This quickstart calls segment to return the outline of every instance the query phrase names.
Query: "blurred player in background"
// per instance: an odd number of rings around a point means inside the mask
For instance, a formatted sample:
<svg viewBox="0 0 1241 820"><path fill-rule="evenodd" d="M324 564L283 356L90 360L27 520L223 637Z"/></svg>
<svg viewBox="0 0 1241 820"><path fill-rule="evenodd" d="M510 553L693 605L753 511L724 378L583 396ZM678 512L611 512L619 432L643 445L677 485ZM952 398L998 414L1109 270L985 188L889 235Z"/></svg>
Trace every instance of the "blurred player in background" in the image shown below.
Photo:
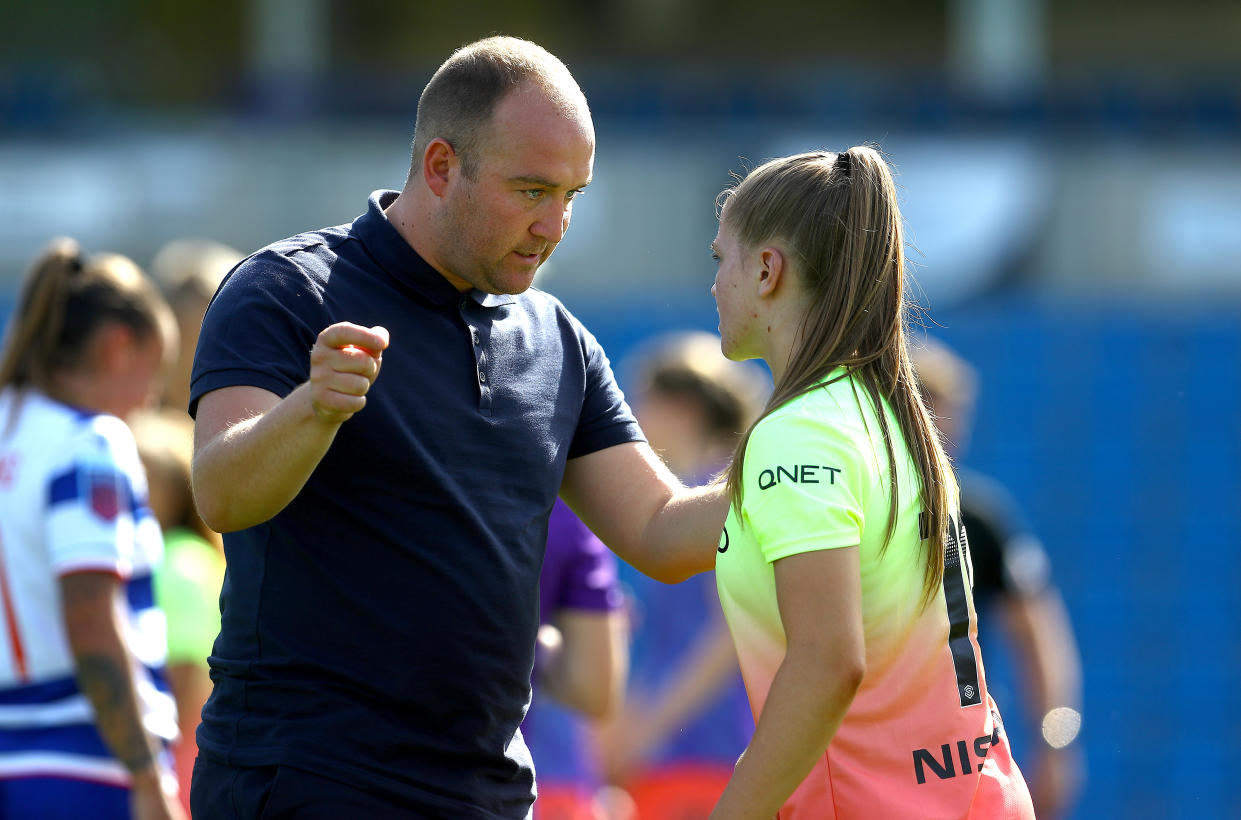
<svg viewBox="0 0 1241 820"><path fill-rule="evenodd" d="M229 270L242 260L244 254L227 245L207 238L183 238L169 241L153 257L150 268L152 276L160 286L177 319L180 340L175 363L166 379L162 401L164 405L184 412L188 406L193 359L204 315L212 297Z"/></svg>
<svg viewBox="0 0 1241 820"><path fill-rule="evenodd" d="M901 220L890 169L877 150L857 146L841 153L812 152L763 163L718 199L719 231L712 246L719 265L712 290L719 314L723 353L731 359L763 358L771 369L775 388L762 415L743 437L727 477L732 505L718 548L716 571L720 595L757 719L755 734L712 816L716 820L854 818L1034 818L1030 798L987 689L978 643L955 480L931 417L924 406L908 359Z"/></svg>
<svg viewBox="0 0 1241 820"><path fill-rule="evenodd" d="M538 771L538 797L534 806L534 820L603 820L603 809L595 796L603 781L590 740L590 722L614 713L623 696L629 654L627 625L614 554L559 500L549 518L547 550L540 576L540 627L531 705L521 727Z"/></svg>
<svg viewBox="0 0 1241 820"><path fill-rule="evenodd" d="M153 508L165 532L165 560L156 577L158 600L168 619L169 654L168 667L169 684L177 701L181 735L173 748L182 801L188 810L192 766L197 754L196 730L203 706L212 688L207 660L220 625L219 598L224 572L224 558L220 536L206 527L196 509L190 488L193 424L187 411L193 356L207 306L228 271L244 257L238 250L208 238L179 238L166 243L154 256L149 269L172 307L178 326L180 343L161 396L162 411L145 413L130 422L142 425L135 433L150 481Z"/></svg>
<svg viewBox="0 0 1241 820"><path fill-rule="evenodd" d="M39 257L25 279L0 360L0 614L0 811L4 818L181 818L165 745L177 732L175 707L162 679L166 649L163 614L155 607L152 574L163 552L159 525L147 506L146 482L132 434L122 419L154 397L160 372L176 345L175 321L157 289L128 258L108 254L86 257L72 240L57 240Z"/></svg>
<svg viewBox="0 0 1241 820"><path fill-rule="evenodd" d="M610 781L626 789L641 820L691 820L708 817L755 728L731 638L720 611L713 573L704 573L675 586L661 584L624 565L620 572L634 612L631 674L625 706L603 731L599 747ZM765 373L756 364L729 362L720 352L719 336L690 330L655 337L630 356L621 370L633 380L625 384L642 428L651 445L677 476L689 484L706 484L726 468L742 431L756 418L769 386Z"/></svg>
<svg viewBox="0 0 1241 820"><path fill-rule="evenodd" d="M1080 789L1086 764L1076 739L1081 723L1081 661L1064 601L1052 581L1050 561L1010 494L995 480L958 466L962 514L972 558L974 600L981 619L980 640L985 650L998 639L992 624L1000 624L1019 671L1017 719L1005 700L1010 726L1014 720L1034 738L1018 748L1039 819L1048 820L1067 816ZM910 354L926 400L944 436L949 453L959 458L968 446L978 390L978 377L972 366L942 343L930 338L911 345ZM992 675L993 692L1000 683Z"/></svg>
<svg viewBox="0 0 1241 820"><path fill-rule="evenodd" d="M172 748L183 804L187 811L192 770L197 751L195 735L203 706L212 689L207 659L219 630L219 596L225 568L220 536L207 528L194 508L190 483L193 426L191 418L181 408L165 407L138 411L129 420L147 476L151 508L162 528L165 548L164 559L155 576L156 601L167 620L168 651L166 673L171 692L176 700L180 733Z"/></svg>
<svg viewBox="0 0 1241 820"><path fill-rule="evenodd" d="M268 245L234 269L209 307L196 353L190 407L196 413L194 487L200 514L226 538L221 634L210 656L215 687L203 713L191 799L197 820L286 812L305 817L526 818L534 797L532 761L518 730L528 701L538 626L538 583L550 514L558 492L608 546L643 571L672 582L710 568L727 503L721 490L684 488L645 443L596 339L556 299L529 286L568 228L574 198L592 179L595 138L587 102L564 63L533 43L497 36L461 47L437 71L420 96L409 174L402 191L376 191L357 220Z"/></svg>

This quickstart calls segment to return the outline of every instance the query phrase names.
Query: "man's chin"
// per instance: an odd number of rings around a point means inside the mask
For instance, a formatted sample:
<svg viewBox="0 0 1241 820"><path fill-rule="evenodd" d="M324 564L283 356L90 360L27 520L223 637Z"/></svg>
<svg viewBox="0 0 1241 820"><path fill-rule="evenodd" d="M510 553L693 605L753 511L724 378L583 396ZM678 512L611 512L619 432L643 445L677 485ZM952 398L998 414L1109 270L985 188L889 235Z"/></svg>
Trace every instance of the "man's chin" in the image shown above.
<svg viewBox="0 0 1241 820"><path fill-rule="evenodd" d="M528 271L509 273L493 279L491 291L496 294L519 295L529 289L532 285L537 271L537 267Z"/></svg>
<svg viewBox="0 0 1241 820"><path fill-rule="evenodd" d="M486 286L482 288L493 294L517 295L524 292L530 288L534 282L537 274L547 259L541 258L530 263L515 263L515 254L489 270L480 271L479 279Z"/></svg>

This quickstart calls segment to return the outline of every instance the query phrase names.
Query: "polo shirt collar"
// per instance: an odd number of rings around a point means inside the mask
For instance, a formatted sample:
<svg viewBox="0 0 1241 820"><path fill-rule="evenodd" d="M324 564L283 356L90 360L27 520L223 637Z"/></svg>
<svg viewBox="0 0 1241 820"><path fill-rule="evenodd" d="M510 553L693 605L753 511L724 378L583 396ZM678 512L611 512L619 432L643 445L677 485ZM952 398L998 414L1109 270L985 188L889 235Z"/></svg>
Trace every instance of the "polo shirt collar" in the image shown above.
<svg viewBox="0 0 1241 820"><path fill-rule="evenodd" d="M459 300L462 294L415 251L388 220L383 210L397 198L398 191L380 189L369 195L367 211L353 222L353 230L371 255L387 273L426 300L438 306L447 306ZM488 293L473 288L467 295L476 303L488 308L511 304L515 301L513 295Z"/></svg>
<svg viewBox="0 0 1241 820"><path fill-rule="evenodd" d="M476 289L471 289L469 295L475 302L482 306L491 308L515 303L515 297L510 294L497 294L489 293Z"/></svg>

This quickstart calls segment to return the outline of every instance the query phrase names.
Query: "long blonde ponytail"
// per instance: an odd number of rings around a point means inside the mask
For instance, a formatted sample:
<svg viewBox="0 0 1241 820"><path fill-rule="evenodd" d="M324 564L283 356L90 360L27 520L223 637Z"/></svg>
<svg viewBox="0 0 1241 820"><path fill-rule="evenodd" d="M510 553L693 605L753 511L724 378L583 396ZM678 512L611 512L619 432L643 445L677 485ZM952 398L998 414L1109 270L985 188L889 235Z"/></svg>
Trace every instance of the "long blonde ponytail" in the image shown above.
<svg viewBox="0 0 1241 820"><path fill-rule="evenodd" d="M911 367L906 339L912 306L905 298L902 222L891 172L881 155L871 147L855 147L841 153L815 152L773 160L760 166L720 196L720 219L747 249L778 239L790 248L809 294L797 345L759 420L792 400L828 383L829 375L839 368L861 386L875 409L890 464L891 500L884 545L890 540L896 521L898 457L883 405L890 405L918 471L926 537L923 604L933 599L941 583L949 521L950 467L937 429L926 408ZM745 451L753 424L739 443L728 477L728 489L734 505L741 506Z"/></svg>

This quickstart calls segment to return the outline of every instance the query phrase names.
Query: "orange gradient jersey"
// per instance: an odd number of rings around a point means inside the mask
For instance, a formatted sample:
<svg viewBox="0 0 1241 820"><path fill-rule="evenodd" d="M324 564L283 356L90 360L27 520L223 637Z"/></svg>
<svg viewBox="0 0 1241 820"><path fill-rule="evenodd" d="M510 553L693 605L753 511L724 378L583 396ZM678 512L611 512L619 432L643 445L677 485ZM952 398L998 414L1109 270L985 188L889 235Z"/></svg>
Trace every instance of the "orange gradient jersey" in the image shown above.
<svg viewBox="0 0 1241 820"><path fill-rule="evenodd" d="M779 820L996 818L1033 819L1029 792L1011 755L996 706L988 694L976 635L977 621L971 594L968 544L958 515L953 515L946 547L944 579L928 606L923 607L924 543L920 533L919 478L891 409L885 409L898 464L897 517L890 541L884 546L890 503L888 460L878 417L860 384L845 378L787 403L756 425L745 451L743 505L730 511L718 549L716 568L720 598L736 647L755 718L760 721L768 691L785 654L786 640L778 609L773 563L785 557L814 550L859 546L866 670L862 683L828 749L779 813ZM950 489L951 509L958 507L955 483Z"/></svg>

